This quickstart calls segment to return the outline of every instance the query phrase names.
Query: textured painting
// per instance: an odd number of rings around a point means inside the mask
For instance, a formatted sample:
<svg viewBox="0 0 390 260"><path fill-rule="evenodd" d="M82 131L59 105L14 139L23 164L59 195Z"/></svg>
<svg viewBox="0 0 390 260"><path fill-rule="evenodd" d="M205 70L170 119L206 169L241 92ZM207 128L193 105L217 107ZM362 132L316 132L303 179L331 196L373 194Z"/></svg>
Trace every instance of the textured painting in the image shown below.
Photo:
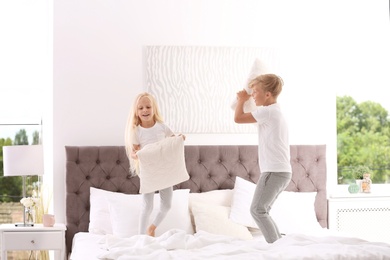
<svg viewBox="0 0 390 260"><path fill-rule="evenodd" d="M279 59L276 51L270 48L210 47L204 46L193 47L179 46L147 46L145 55L146 61L146 90L155 95L165 122L176 132L196 134L217 133L256 133L256 128L252 125L239 125L234 122L234 112L231 108L231 104L235 98L238 90L243 89L256 57L261 60L269 71L277 73L279 66Z"/></svg>

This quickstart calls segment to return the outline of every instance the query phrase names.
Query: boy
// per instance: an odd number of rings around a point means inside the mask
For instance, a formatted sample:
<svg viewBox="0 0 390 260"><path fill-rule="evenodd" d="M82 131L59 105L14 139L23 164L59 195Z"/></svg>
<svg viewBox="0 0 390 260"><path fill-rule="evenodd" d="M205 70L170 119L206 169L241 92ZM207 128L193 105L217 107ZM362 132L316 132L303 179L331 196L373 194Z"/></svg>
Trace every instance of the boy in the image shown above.
<svg viewBox="0 0 390 260"><path fill-rule="evenodd" d="M243 109L245 103L250 97L245 90L237 92L237 105L235 111L234 121L237 123L257 123L258 129L258 147L259 165L261 173L254 195L251 206L251 214L264 236L268 243L272 243L281 237L278 227L269 214L271 207L280 193L287 187L291 179L292 173L290 161L290 150L287 124L281 111L281 107L277 102L277 98L282 90L283 80L278 76L274 74L265 74L257 77L249 83L249 88L253 89L252 96L256 105L256 109L252 112L245 113Z"/></svg>

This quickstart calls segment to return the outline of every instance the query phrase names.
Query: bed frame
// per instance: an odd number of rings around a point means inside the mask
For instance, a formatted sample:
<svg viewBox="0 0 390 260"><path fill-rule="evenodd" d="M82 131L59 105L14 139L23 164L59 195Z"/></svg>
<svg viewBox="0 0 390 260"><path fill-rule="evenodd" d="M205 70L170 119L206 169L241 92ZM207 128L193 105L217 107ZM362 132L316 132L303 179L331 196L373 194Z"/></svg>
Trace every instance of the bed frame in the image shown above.
<svg viewBox="0 0 390 260"><path fill-rule="evenodd" d="M139 178L129 175L129 163L124 146L66 146L66 224L67 228L66 235L67 254L71 251L73 237L78 232L88 232L90 207L89 199L91 187L128 194L138 194L140 185ZM198 146L185 146L185 158L187 170L190 176L189 180L173 187L176 189L189 189L193 192L204 192L221 189L230 189L234 187L235 177L239 176L254 183L258 181L260 174L258 163L258 153L257 146L253 145L238 146L234 145ZM326 161L326 145L291 145L291 162L293 174L292 179L286 190L298 192L317 192L315 207L317 219L322 227L327 227Z"/></svg>

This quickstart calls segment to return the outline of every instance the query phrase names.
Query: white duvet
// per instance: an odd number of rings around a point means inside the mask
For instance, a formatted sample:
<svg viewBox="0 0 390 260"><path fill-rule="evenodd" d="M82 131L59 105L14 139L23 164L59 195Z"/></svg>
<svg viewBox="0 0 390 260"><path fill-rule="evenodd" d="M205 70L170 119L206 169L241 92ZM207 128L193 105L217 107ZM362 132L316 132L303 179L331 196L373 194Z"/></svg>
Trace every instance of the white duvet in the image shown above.
<svg viewBox="0 0 390 260"><path fill-rule="evenodd" d="M97 242L99 249L95 259L116 259L120 260L131 259L160 259L162 260L169 259L265 259L269 260L276 259L349 259L384 259L382 260L390 259L390 245L385 243L369 242L356 238L341 236L319 236L300 234L292 234L286 236L272 244L266 243L264 239L245 240L241 240L225 236L215 235L201 231L194 235L190 235L181 230L170 230L159 237L154 238L144 235L138 235L127 238L119 238L112 235L106 235L100 238ZM85 260L85 257L77 258L76 254L77 250L72 255L71 259L76 260L81 259ZM90 256L96 253L96 249L92 252L84 254Z"/></svg>

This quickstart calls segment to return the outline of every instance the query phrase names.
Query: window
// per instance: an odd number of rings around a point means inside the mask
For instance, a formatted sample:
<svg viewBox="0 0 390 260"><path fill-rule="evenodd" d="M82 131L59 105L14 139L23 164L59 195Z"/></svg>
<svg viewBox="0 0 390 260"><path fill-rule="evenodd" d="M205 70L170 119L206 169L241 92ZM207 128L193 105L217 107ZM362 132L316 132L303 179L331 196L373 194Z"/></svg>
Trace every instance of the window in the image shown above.
<svg viewBox="0 0 390 260"><path fill-rule="evenodd" d="M334 49L334 63L333 73L328 73L336 90L337 102L337 142L338 184L349 184L353 178L352 174L353 168L359 165L367 165L373 173L372 180L374 184L390 183L390 103L385 92L390 86L390 75L387 71L390 67L390 28L388 2L382 1L373 2L369 1L356 1L353 6L349 5L350 12L345 17L346 21L340 23L340 34Z"/></svg>
<svg viewBox="0 0 390 260"><path fill-rule="evenodd" d="M41 130L41 121L20 122L19 124L6 122L0 119L0 190L2 191L0 195L0 223L8 223L23 222L23 216L22 214L23 208L20 202L22 195L23 186L22 183L22 177L18 176L4 176L3 165L3 146L40 144ZM40 182L37 176L27 176L26 181L26 196L31 196L39 190Z"/></svg>
<svg viewBox="0 0 390 260"><path fill-rule="evenodd" d="M0 224L7 223L22 223L24 210L23 206L20 202L23 192L23 180L21 176L4 176L3 165L3 146L16 145L22 145L39 144L42 134L41 130L42 126L40 120L25 120L18 123L14 122L10 122L0 119L0 188L1 192L0 197ZM27 197L36 197L40 188L42 181L41 177L35 176L26 176L25 181L25 191ZM9 257L15 259L27 259L31 257L32 252L22 251L12 251L7 253ZM47 255L47 252L41 251L36 251L33 257Z"/></svg>
<svg viewBox="0 0 390 260"><path fill-rule="evenodd" d="M390 119L389 112L379 103L372 101L366 101L359 103L349 96L337 97L337 141L338 181L339 184L347 184L352 182L357 179L354 175L354 170L358 166L367 166L371 172L371 179L373 183L390 183Z"/></svg>

